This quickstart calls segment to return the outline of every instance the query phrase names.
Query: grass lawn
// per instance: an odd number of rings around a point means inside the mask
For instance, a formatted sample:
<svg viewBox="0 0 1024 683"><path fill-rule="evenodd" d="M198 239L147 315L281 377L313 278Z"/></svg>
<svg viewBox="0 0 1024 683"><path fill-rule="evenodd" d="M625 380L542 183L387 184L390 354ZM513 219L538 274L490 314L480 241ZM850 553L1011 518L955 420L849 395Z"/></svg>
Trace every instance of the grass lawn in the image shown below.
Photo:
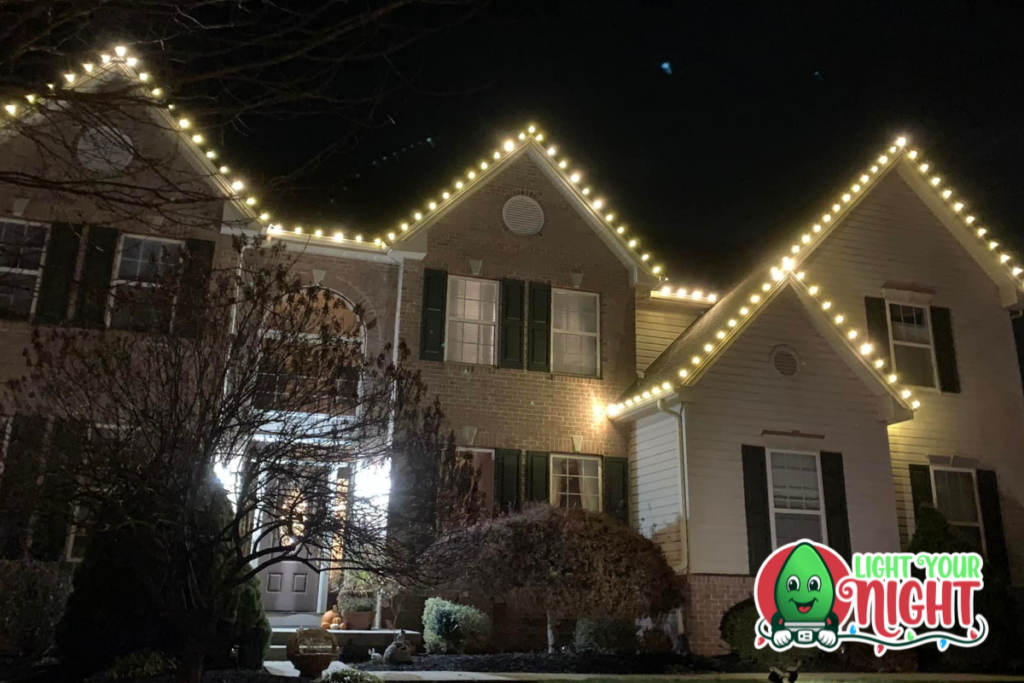
<svg viewBox="0 0 1024 683"><path fill-rule="evenodd" d="M798 683L986 683L1024 681L1024 677L989 675L955 674L851 674L810 674L799 677ZM628 676L609 675L605 676L582 675L564 678L542 678L525 674L500 674L511 679L522 681L537 681L542 680L546 683L737 683L745 681L767 681L767 674L693 675L682 676L664 675Z"/></svg>

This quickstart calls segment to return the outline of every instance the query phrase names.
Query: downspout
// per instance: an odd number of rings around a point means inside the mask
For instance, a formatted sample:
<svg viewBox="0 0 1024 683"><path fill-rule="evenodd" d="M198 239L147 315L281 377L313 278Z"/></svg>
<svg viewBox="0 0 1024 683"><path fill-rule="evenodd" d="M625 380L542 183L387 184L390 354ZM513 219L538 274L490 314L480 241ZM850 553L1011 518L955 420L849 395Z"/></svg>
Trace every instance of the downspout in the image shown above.
<svg viewBox="0 0 1024 683"><path fill-rule="evenodd" d="M690 570L689 515L690 517L689 493L688 458L684 412L684 407L681 403L678 413L667 407L664 399L658 399L657 408L660 412L670 415L675 419L677 427L677 436L680 446L682 463L680 477L680 489L682 498L681 505L683 520L684 573L688 575ZM686 628L683 610L676 610L677 632L682 636L686 636Z"/></svg>

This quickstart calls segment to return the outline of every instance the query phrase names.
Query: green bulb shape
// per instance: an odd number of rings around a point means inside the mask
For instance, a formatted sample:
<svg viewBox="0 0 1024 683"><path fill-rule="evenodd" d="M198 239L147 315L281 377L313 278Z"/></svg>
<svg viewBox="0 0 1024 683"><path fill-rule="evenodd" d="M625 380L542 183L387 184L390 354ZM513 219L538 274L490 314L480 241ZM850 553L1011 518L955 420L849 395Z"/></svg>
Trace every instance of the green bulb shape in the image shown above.
<svg viewBox="0 0 1024 683"><path fill-rule="evenodd" d="M812 625L834 633L838 632L838 620L833 610L835 598L835 585L828 567L820 553L812 544L804 542L794 547L783 565L775 585L774 594L777 611L770 621L774 634L782 630L799 630L802 624Z"/></svg>

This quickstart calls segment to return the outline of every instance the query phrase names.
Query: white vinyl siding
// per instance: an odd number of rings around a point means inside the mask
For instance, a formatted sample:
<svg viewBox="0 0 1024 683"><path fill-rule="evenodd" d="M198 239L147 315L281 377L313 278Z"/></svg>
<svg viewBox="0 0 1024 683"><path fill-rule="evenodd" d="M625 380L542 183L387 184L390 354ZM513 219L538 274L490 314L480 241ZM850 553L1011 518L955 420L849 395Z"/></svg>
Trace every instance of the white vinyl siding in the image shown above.
<svg viewBox="0 0 1024 683"><path fill-rule="evenodd" d="M599 336L599 295L594 293L552 289L552 372L558 373L598 377L600 371L599 362L600 341Z"/></svg>
<svg viewBox="0 0 1024 683"><path fill-rule="evenodd" d="M1014 337L996 285L949 229L932 212L909 184L921 178L919 172L900 166L876 185L810 256L804 265L808 276L830 296L835 310L844 312L853 328L865 329L864 295L875 296L886 283L913 283L934 292L930 304L950 309L961 393L919 392L922 405L911 420L892 425L888 429L897 500L899 530L903 544L908 543L915 529L908 464L929 465L935 454L955 454L975 460L979 469L994 469L999 473L1007 547L1015 583L1024 582L1024 507L1007 501L1024 501L1024 418L1024 400Z"/></svg>
<svg viewBox="0 0 1024 683"><path fill-rule="evenodd" d="M775 548L806 538L818 542L823 542L825 537L819 461L818 454L769 450L767 454L767 470L773 541Z"/></svg>
<svg viewBox="0 0 1024 683"><path fill-rule="evenodd" d="M679 570L683 569L684 553L682 544L684 523L682 505L681 457L678 422L674 417L661 413L639 419L632 427L630 440L631 482L629 518L636 521L641 533L659 544L672 566Z"/></svg>
<svg viewBox="0 0 1024 683"><path fill-rule="evenodd" d="M933 497L936 508L945 516L949 523L958 529L966 541L979 553L984 553L984 537L982 520L978 497L975 471L970 469L931 467Z"/></svg>
<svg viewBox="0 0 1024 683"><path fill-rule="evenodd" d="M648 299L637 303L636 318L636 370L642 373L698 316L703 309L680 302Z"/></svg>
<svg viewBox="0 0 1024 683"><path fill-rule="evenodd" d="M553 506L563 508L581 508L593 511L601 511L601 463L599 458L562 455L552 454L550 458L551 475L550 488L550 501Z"/></svg>
<svg viewBox="0 0 1024 683"><path fill-rule="evenodd" d="M39 286L41 278L49 227L10 220L0 220L0 318L23 320L29 320L35 312Z"/></svg>
<svg viewBox="0 0 1024 683"><path fill-rule="evenodd" d="M912 386L933 388L937 385L936 381L934 351L928 309L924 307L898 303L887 303L893 362L901 383Z"/></svg>
<svg viewBox="0 0 1024 683"><path fill-rule="evenodd" d="M485 365L495 365L496 322L498 295L498 282L461 277L449 276L448 288L447 317L445 352L447 361Z"/></svg>

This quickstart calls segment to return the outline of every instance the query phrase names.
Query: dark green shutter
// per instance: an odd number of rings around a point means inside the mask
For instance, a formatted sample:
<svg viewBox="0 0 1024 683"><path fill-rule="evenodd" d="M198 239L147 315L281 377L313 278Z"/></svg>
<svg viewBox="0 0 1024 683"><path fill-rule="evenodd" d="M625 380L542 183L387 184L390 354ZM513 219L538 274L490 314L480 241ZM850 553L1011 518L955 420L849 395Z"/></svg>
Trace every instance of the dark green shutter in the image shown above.
<svg viewBox="0 0 1024 683"><path fill-rule="evenodd" d="M932 491L930 466L911 464L909 467L909 474L912 498L913 509L915 516L923 505L934 506L934 500Z"/></svg>
<svg viewBox="0 0 1024 683"><path fill-rule="evenodd" d="M498 511L503 512L519 510L520 476L520 465L521 459L519 450L507 449L497 449L495 453L495 466L494 470L495 480L494 492Z"/></svg>
<svg viewBox="0 0 1024 683"><path fill-rule="evenodd" d="M764 560L771 554L773 547L771 533L767 475L766 455L764 447L742 445L742 459L745 509L748 547L748 566L750 575L756 575Z"/></svg>
<svg viewBox="0 0 1024 683"><path fill-rule="evenodd" d="M112 273L118 241L118 231L112 228L98 227L90 227L74 320L76 325L83 327L101 328L105 326L105 314L111 287Z"/></svg>
<svg viewBox="0 0 1024 683"><path fill-rule="evenodd" d="M995 470L976 470L977 490L981 510L986 551L986 564L999 572L1005 577L1009 576L1010 567L1003 526L997 477Z"/></svg>
<svg viewBox="0 0 1024 683"><path fill-rule="evenodd" d="M45 417L17 415L13 418L8 446L4 461L4 469L0 485L0 559L19 559L23 556L29 540L29 526L32 514L37 502L37 480L40 469L40 452L46 425Z"/></svg>
<svg viewBox="0 0 1024 683"><path fill-rule="evenodd" d="M549 491L550 476L549 463L549 453L545 452L527 451L526 489L526 500L534 502L549 502L550 498Z"/></svg>
<svg viewBox="0 0 1024 683"><path fill-rule="evenodd" d="M531 282L529 286L528 355L527 370L549 372L551 367L550 357L551 327L551 286L547 284Z"/></svg>
<svg viewBox="0 0 1024 683"><path fill-rule="evenodd" d="M525 282L517 280L503 280L501 284L501 329L499 366L505 368L515 368L522 369L524 365L523 343L524 329L524 308Z"/></svg>
<svg viewBox="0 0 1024 683"><path fill-rule="evenodd" d="M629 459L622 457L605 457L603 461L604 477L604 511L613 517L624 522L628 522L629 494Z"/></svg>
<svg viewBox="0 0 1024 683"><path fill-rule="evenodd" d="M177 330L184 336L195 336L198 332L203 314L202 308L206 303L204 288L208 289L213 266L215 242L210 240L189 239L186 241L187 251L185 265L181 286L183 293L176 306L175 314Z"/></svg>
<svg viewBox="0 0 1024 683"><path fill-rule="evenodd" d="M36 322L42 324L59 324L65 321L69 307L71 287L81 239L77 228L67 224L56 224L52 226L47 247L35 318Z"/></svg>
<svg viewBox="0 0 1024 683"><path fill-rule="evenodd" d="M447 287L448 272L438 270L426 269L424 273L423 298L422 308L420 342L420 356L421 360L443 361Z"/></svg>
<svg viewBox="0 0 1024 683"><path fill-rule="evenodd" d="M888 318L885 298L865 296L865 304L868 336L878 355L886 361L886 367L892 367Z"/></svg>
<svg viewBox="0 0 1024 683"><path fill-rule="evenodd" d="M74 494L74 471L80 459L86 435L85 427L83 423L56 420L45 458L45 466L37 520L33 529L32 555L37 559L53 561L63 559L71 518Z"/></svg>
<svg viewBox="0 0 1024 683"><path fill-rule="evenodd" d="M932 306L930 310L933 337L940 387L943 392L952 393L960 393L960 387L951 321L950 310L946 308Z"/></svg>
<svg viewBox="0 0 1024 683"><path fill-rule="evenodd" d="M827 531L827 544L850 564L852 558L852 553L846 496L843 457L841 453L821 452L820 456L821 472Z"/></svg>

